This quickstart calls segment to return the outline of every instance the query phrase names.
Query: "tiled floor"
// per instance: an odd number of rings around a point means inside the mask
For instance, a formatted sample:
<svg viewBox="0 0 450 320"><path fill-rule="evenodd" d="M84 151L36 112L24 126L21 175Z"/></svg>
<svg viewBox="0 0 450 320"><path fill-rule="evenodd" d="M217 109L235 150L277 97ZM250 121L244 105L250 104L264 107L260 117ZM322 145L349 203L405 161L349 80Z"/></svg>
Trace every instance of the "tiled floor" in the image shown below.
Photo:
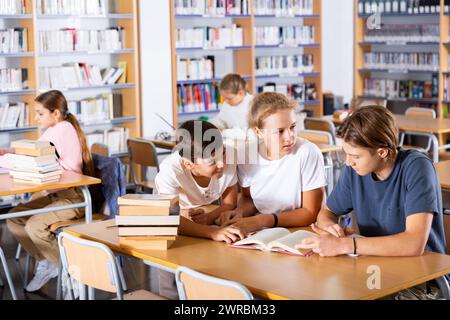
<svg viewBox="0 0 450 320"><path fill-rule="evenodd" d="M16 252L17 243L8 231L4 222L0 222L0 244L5 254L15 287L16 292L18 299L25 300L54 300L56 296L56 278L53 279L40 290L34 293L28 293L23 289L24 269L26 258L26 254L23 249L20 260L16 261L14 257ZM158 286L157 282L157 274L153 269L150 275L149 267L144 265L141 261L128 257L123 257L124 264L123 268L127 286L129 290L146 289L157 293ZM0 300L11 300L12 298L3 269L0 264L0 275L4 284L0 289ZM96 299L109 299L115 297L110 293L96 292ZM33 276L30 274L29 279Z"/></svg>

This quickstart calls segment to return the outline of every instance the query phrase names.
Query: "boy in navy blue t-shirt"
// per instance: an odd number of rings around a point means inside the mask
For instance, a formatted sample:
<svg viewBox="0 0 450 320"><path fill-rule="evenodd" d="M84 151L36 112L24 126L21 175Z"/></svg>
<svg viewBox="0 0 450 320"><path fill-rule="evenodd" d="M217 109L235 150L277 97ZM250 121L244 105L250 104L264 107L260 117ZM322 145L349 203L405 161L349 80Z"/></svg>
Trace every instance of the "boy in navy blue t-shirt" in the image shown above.
<svg viewBox="0 0 450 320"><path fill-rule="evenodd" d="M310 249L322 256L335 256L345 254L355 254L379 256L419 256L426 250L442 253L447 252L444 234L441 189L432 162L424 155L416 151L406 151L398 148L398 133L393 114L384 107L365 107L356 111L345 121L338 131L338 136L343 139L343 148L346 154L346 166L337 184L318 216L317 223L313 228L320 236L316 238L306 239L296 247ZM345 232L338 223L338 217L350 213L353 209L360 232L366 238L345 238Z"/></svg>

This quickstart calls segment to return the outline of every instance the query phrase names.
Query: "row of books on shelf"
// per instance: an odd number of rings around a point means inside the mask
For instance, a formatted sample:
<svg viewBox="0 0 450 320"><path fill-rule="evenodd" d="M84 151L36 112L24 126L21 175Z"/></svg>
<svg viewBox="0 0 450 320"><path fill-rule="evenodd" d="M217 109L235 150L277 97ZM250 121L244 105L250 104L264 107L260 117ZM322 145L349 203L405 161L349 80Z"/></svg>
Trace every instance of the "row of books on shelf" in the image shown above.
<svg viewBox="0 0 450 320"><path fill-rule="evenodd" d="M389 99L405 98L408 99L437 99L439 94L438 77L433 77L431 81L398 80L384 79L364 79L364 96L372 96L385 97Z"/></svg>
<svg viewBox="0 0 450 320"><path fill-rule="evenodd" d="M266 56L256 57L256 75L276 75L304 73L314 72L313 58L313 54L304 54L302 55Z"/></svg>
<svg viewBox="0 0 450 320"><path fill-rule="evenodd" d="M60 168L56 158L56 152L55 147L51 145L49 141L21 140L11 142L11 148L14 148L14 154L7 154L14 164L14 168L9 173L15 183L40 185L52 183L58 181L62 175L62 171Z"/></svg>
<svg viewBox="0 0 450 320"><path fill-rule="evenodd" d="M267 15L284 16L307 15L313 15L313 8L314 0L254 0L254 15Z"/></svg>
<svg viewBox="0 0 450 320"><path fill-rule="evenodd" d="M38 14L59 15L106 15L106 0L36 0L36 6Z"/></svg>
<svg viewBox="0 0 450 320"><path fill-rule="evenodd" d="M359 14L372 14L376 13L397 14L417 14L440 13L440 0L359 0L358 3L358 10L357 8Z"/></svg>
<svg viewBox="0 0 450 320"><path fill-rule="evenodd" d="M29 112L28 105L22 102L16 102L14 103L0 103L0 129L5 129L18 128L28 126L29 122L28 121L29 117L28 112Z"/></svg>
<svg viewBox="0 0 450 320"><path fill-rule="evenodd" d="M414 42L440 42L440 28L439 24L384 24L382 28L367 28L365 31L364 40L370 42L391 42L395 43Z"/></svg>
<svg viewBox="0 0 450 320"><path fill-rule="evenodd" d="M119 62L118 67L101 68L95 65L89 65L85 63L70 63L57 67L44 67L40 68L39 76L40 80L40 85L42 89L59 88L74 88L118 84L125 84L127 79L126 78L127 66L126 62Z"/></svg>
<svg viewBox="0 0 450 320"><path fill-rule="evenodd" d="M364 55L364 60L365 68L376 69L396 69L407 70L430 71L439 71L439 54L435 53L395 52L366 52Z"/></svg>
<svg viewBox="0 0 450 320"><path fill-rule="evenodd" d="M207 48L223 48L231 46L243 46L243 29L234 24L226 27L200 27L176 29L175 39L176 48L190 48L194 47Z"/></svg>
<svg viewBox="0 0 450 320"><path fill-rule="evenodd" d="M99 143L107 145L110 153L114 153L121 152L127 149L127 141L130 137L130 131L128 128L118 127L114 127L114 128L101 131L98 130L91 133L86 134L86 138L89 149L90 149L94 143Z"/></svg>
<svg viewBox="0 0 450 320"><path fill-rule="evenodd" d="M118 50L123 49L125 45L125 31L123 27L117 26L119 27L113 27L103 30L79 30L75 28L66 28L59 30L39 31L38 35L39 39L39 48L40 52L60 52L83 51L95 51Z"/></svg>
<svg viewBox="0 0 450 320"><path fill-rule="evenodd" d="M210 84L186 85L177 85L177 108L179 113L202 112L212 111L216 110L220 110L221 106L223 102L219 90L219 83L212 83Z"/></svg>
<svg viewBox="0 0 450 320"><path fill-rule="evenodd" d="M446 101L450 101L450 75L445 75L444 78L444 100Z"/></svg>
<svg viewBox="0 0 450 320"><path fill-rule="evenodd" d="M168 250L176 239L180 222L180 218L178 202L178 197L174 196L165 196L149 194L128 194L118 198L119 211L119 215L115 217L115 224L118 229L119 241L121 246L137 249L158 250Z"/></svg>
<svg viewBox="0 0 450 320"><path fill-rule="evenodd" d="M97 97L85 99L78 101L68 101L68 108L71 113L76 116L79 121L84 125L108 121L112 119L122 117L122 95L119 93L106 93Z"/></svg>
<svg viewBox="0 0 450 320"><path fill-rule="evenodd" d="M213 16L236 15L249 15L250 11L249 0L175 0L174 6L176 15L200 15Z"/></svg>
<svg viewBox="0 0 450 320"><path fill-rule="evenodd" d="M295 46L305 44L310 44L314 43L315 36L314 31L314 26L305 25L303 26L265 26L255 27L255 41L256 45L274 45Z"/></svg>
<svg viewBox="0 0 450 320"><path fill-rule="evenodd" d="M26 52L28 49L28 44L27 29L23 28L9 28L7 29L0 29L0 53L13 53Z"/></svg>
<svg viewBox="0 0 450 320"><path fill-rule="evenodd" d="M318 95L316 85L315 83L306 83L284 84L278 84L269 82L261 86L258 86L258 93L265 92L277 92L283 94L296 101L300 103L303 103L307 101L313 101L318 99Z"/></svg>
<svg viewBox="0 0 450 320"><path fill-rule="evenodd" d="M28 1L18 0L0 0L0 15L16 15L25 14L26 12L26 2Z"/></svg>
<svg viewBox="0 0 450 320"><path fill-rule="evenodd" d="M9 68L7 69L0 69L0 92L4 92L24 90L24 89L28 88L28 70L20 68Z"/></svg>
<svg viewBox="0 0 450 320"><path fill-rule="evenodd" d="M210 79L214 78L215 73L214 68L214 56L207 56L200 58L181 58L177 56L177 77L178 81L191 80L197 80Z"/></svg>

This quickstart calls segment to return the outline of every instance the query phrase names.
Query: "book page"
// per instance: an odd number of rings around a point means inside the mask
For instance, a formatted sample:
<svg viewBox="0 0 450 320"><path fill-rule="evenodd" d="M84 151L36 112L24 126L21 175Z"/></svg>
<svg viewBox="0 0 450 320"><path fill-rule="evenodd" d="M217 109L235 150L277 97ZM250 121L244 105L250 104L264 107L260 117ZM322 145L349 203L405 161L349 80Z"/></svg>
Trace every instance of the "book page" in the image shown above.
<svg viewBox="0 0 450 320"><path fill-rule="evenodd" d="M233 244L234 248L235 247L250 245L256 245L256 248L263 250L269 250L265 248L270 242L283 237L290 234L289 230L284 228L271 228L267 229L264 229L249 237L239 241Z"/></svg>
<svg viewBox="0 0 450 320"><path fill-rule="evenodd" d="M308 249L305 250L301 249L296 249L294 245L301 243L303 239L314 237L318 237L315 233L303 230L300 230L289 234L279 239L277 239L268 244L268 249L274 251L286 251L290 253L298 255L302 255L306 254L312 250Z"/></svg>

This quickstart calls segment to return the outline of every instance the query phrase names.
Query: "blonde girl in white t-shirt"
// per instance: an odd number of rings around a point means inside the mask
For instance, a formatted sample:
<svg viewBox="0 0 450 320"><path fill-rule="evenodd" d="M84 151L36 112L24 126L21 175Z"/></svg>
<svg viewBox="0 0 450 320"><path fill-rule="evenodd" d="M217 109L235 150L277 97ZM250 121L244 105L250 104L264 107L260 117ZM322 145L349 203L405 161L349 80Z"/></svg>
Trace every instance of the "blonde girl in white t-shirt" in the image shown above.
<svg viewBox="0 0 450 320"><path fill-rule="evenodd" d="M248 118L249 128L253 129L258 138L258 147L254 158L256 163L238 164L238 175L242 190L242 198L236 209L221 216L222 225L231 225L239 229L245 234L262 229L279 226L284 227L296 227L307 226L315 222L323 200L326 181L322 154L317 146L297 136L295 109L297 105L282 94L270 92L261 94L255 97L250 107Z"/></svg>

